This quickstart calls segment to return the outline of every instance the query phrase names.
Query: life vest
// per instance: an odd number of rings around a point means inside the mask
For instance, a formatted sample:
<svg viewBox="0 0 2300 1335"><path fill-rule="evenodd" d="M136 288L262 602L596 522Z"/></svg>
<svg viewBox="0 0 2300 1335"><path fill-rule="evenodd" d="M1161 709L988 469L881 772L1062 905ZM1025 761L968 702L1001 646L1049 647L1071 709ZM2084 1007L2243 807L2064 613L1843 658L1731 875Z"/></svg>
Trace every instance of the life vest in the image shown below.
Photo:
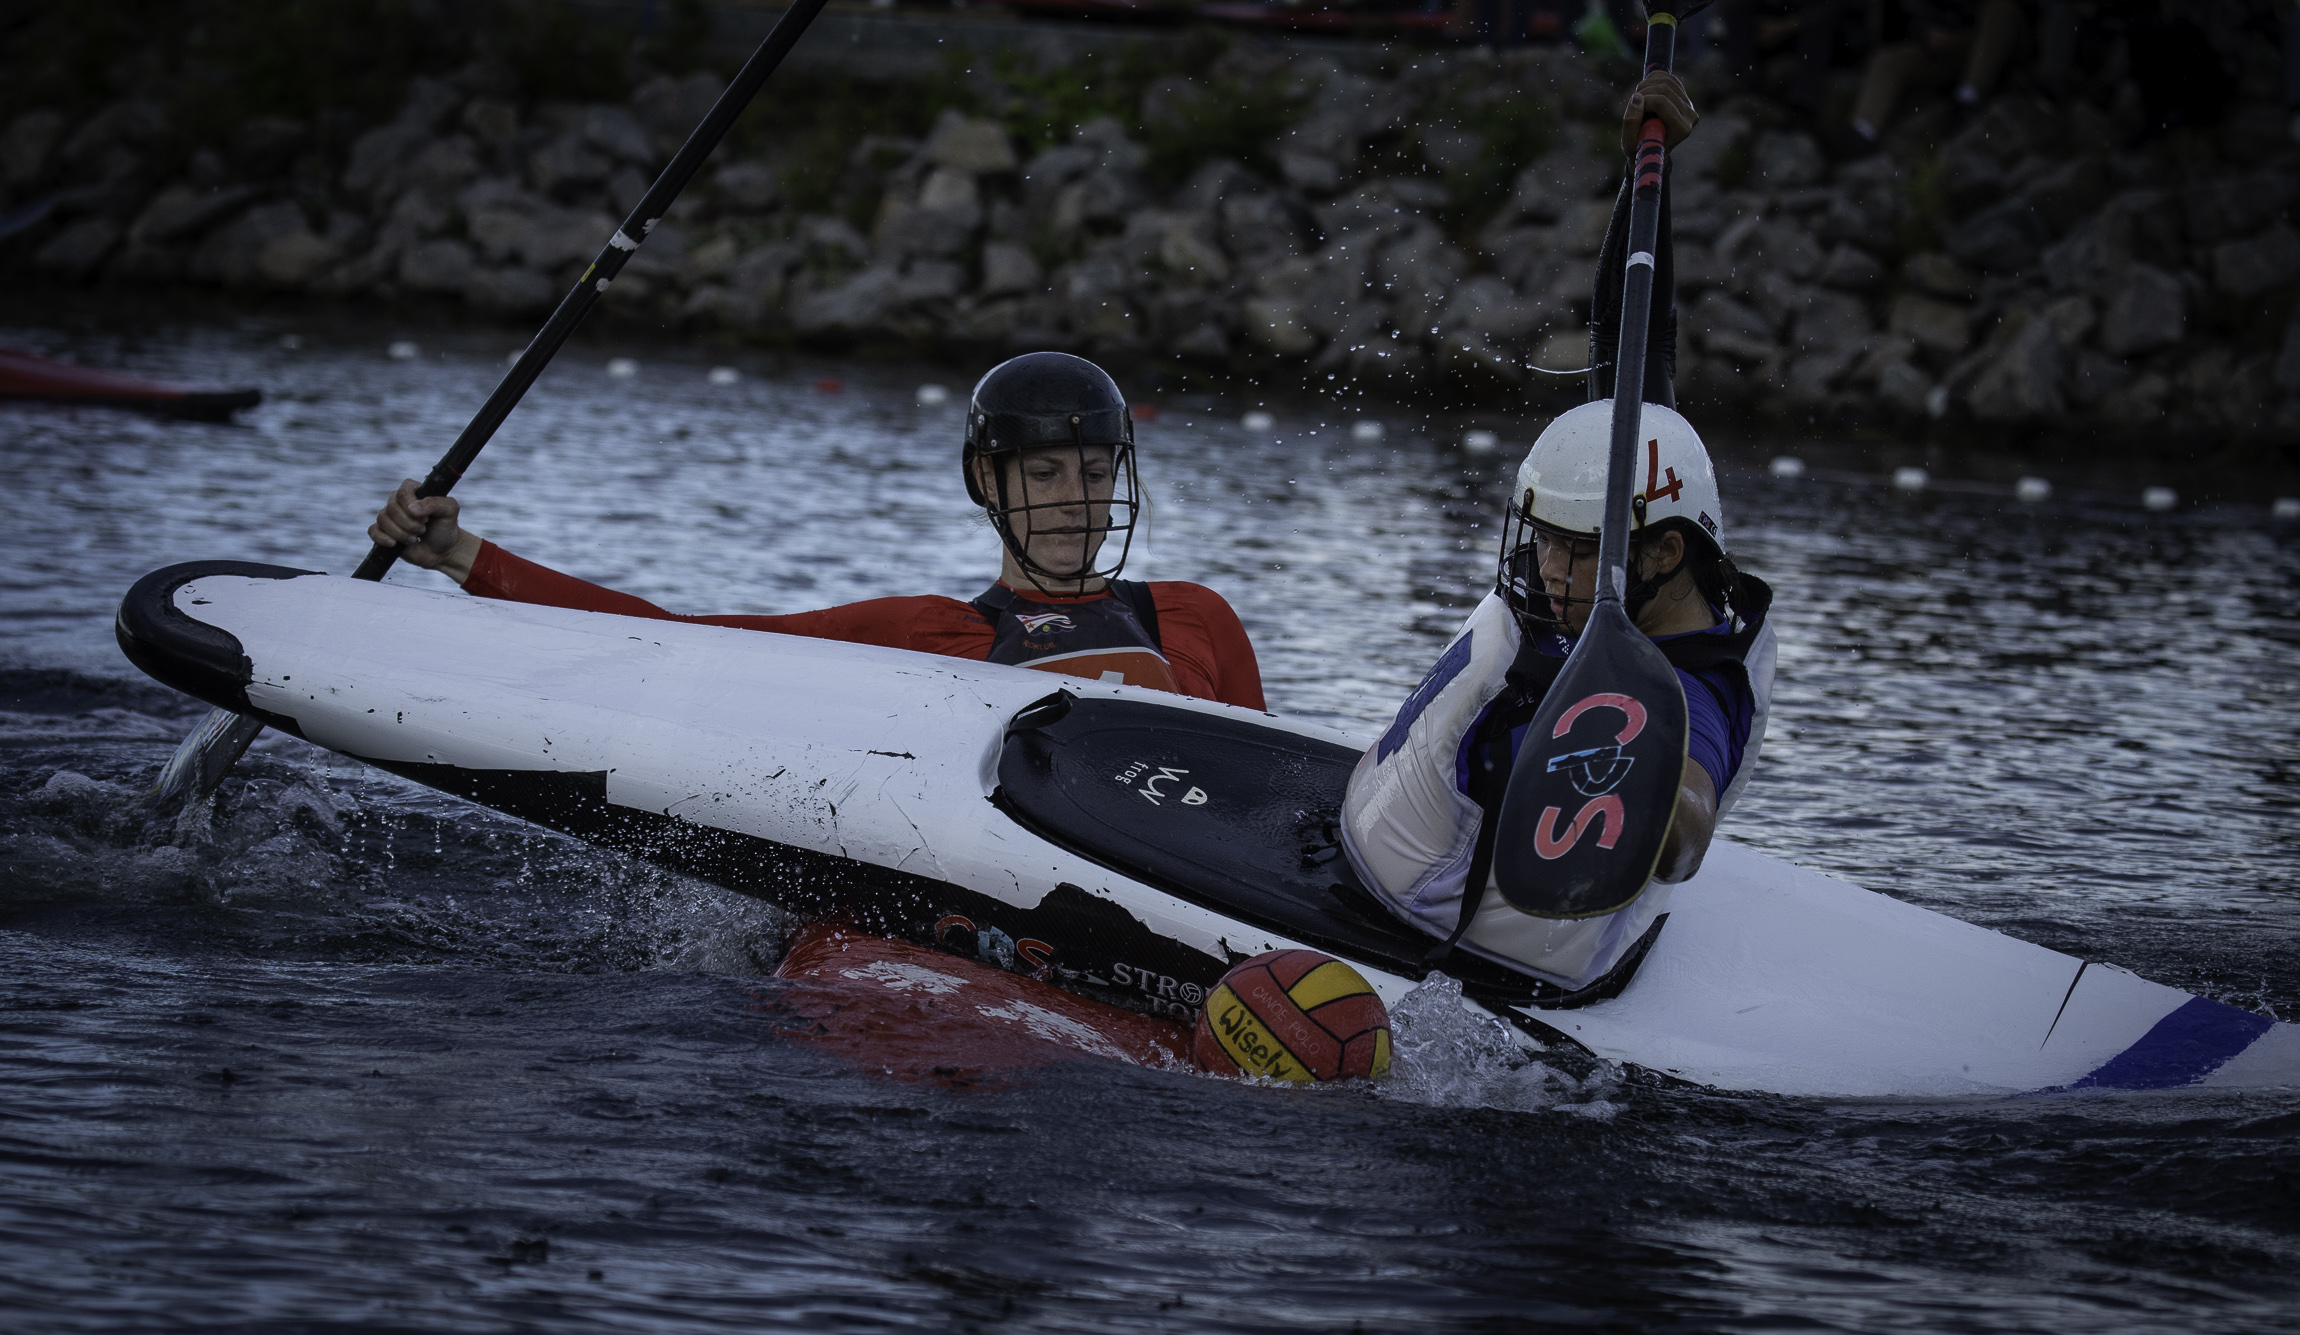
<svg viewBox="0 0 2300 1335"><path fill-rule="evenodd" d="M970 604L993 625L993 641L986 661L1179 693L1182 688L1160 649L1155 601L1147 583L1112 580L1109 597L1049 602L1035 601L1001 584L994 585Z"/></svg>
<svg viewBox="0 0 2300 1335"><path fill-rule="evenodd" d="M1463 890L1485 822L1496 819L1514 755L1509 733L1528 721L1565 661L1526 648L1516 619L1498 594L1487 594L1400 710L1387 732L1361 758L1348 784L1341 825L1343 847L1360 879L1400 917L1439 938L1451 936L1460 921ZM1573 991L1587 987L1610 971L1666 911L1672 886L1656 882L1624 910L1590 919L1554 920L1525 915L1504 901L1489 869L1476 913L1459 946ZM1748 687L1754 713L1739 763L1718 798L1719 817L1732 808L1754 770L1768 717L1777 648L1766 614L1772 594L1761 581L1746 576L1732 603L1740 624L1728 633L1683 635L1656 643L1674 665L1689 671L1725 668Z"/></svg>

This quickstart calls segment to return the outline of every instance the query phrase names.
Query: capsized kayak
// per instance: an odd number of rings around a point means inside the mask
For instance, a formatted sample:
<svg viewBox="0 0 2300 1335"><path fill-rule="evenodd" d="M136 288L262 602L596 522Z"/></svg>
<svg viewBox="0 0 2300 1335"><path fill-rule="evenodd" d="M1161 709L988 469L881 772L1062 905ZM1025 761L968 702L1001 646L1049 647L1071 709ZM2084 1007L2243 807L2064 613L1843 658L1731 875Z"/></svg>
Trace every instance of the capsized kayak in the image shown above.
<svg viewBox="0 0 2300 1335"><path fill-rule="evenodd" d="M261 391L254 388L220 389L191 387L149 380L127 374L66 363L18 349L0 348L0 398L57 402L106 404L204 420L223 420L235 411L261 403Z"/></svg>
<svg viewBox="0 0 2300 1335"><path fill-rule="evenodd" d="M809 914L964 955L1144 1014L1186 1023L1229 965L1263 951L1307 946L1349 960L1391 1004L1417 984L1428 943L1355 884L1332 839L1342 791L1364 742L1313 724L1148 690L890 649L494 601L236 562L199 562L154 572L128 592L116 623L122 649L143 671L184 692L433 787ZM1452 961L1467 1000L1507 1020L1529 1047L1562 1044L1702 1085L1797 1095L1911 1097L2300 1084L2300 1029L1931 912L1720 840L1699 876L1677 888L1667 915L1614 974L1572 995L1485 961Z"/></svg>

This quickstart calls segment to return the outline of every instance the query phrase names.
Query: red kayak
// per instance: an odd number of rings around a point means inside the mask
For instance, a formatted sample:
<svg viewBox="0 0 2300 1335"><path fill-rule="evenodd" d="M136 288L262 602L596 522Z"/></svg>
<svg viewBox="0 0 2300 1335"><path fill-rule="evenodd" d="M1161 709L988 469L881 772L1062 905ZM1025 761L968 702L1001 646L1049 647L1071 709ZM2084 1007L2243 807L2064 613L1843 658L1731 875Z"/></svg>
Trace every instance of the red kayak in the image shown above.
<svg viewBox="0 0 2300 1335"><path fill-rule="evenodd" d="M130 375L61 362L17 349L0 348L0 398L114 405L203 420L224 420L235 410L256 405L262 400L260 389L205 389L152 381Z"/></svg>
<svg viewBox="0 0 2300 1335"><path fill-rule="evenodd" d="M1188 1067L1189 1028L1086 999L1045 983L944 952L818 923L800 931L774 976L797 986L761 996L786 1029L870 1071L895 1077L963 1085L1064 1060L1091 1057L1146 1066Z"/></svg>

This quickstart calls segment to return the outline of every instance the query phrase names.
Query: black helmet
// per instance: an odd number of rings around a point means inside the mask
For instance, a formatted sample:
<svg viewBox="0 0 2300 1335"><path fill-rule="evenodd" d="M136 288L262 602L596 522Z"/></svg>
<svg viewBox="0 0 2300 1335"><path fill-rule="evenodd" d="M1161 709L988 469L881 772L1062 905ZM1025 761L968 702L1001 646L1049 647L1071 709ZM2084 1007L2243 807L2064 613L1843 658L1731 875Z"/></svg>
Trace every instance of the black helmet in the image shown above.
<svg viewBox="0 0 2300 1335"><path fill-rule="evenodd" d="M1004 544L1035 584L1043 579L1065 583L1114 578L1124 564L1141 500L1133 453L1133 424L1127 401L1112 378L1093 362L1061 352L1035 352L1011 359L990 370L974 387L967 419L962 464L969 497L985 507ZM1058 447L1110 449L1115 479L1106 519L1096 527L1106 547L1109 534L1125 534L1117 559L1105 568L1091 566L1099 550L1088 554L1086 567L1075 571L1047 571L1027 554L1027 538L1016 535L1012 519L1038 509L1075 508L1073 499L1024 505L1008 495L1008 474L1002 460L991 470L998 496L985 495L974 461L1012 453Z"/></svg>

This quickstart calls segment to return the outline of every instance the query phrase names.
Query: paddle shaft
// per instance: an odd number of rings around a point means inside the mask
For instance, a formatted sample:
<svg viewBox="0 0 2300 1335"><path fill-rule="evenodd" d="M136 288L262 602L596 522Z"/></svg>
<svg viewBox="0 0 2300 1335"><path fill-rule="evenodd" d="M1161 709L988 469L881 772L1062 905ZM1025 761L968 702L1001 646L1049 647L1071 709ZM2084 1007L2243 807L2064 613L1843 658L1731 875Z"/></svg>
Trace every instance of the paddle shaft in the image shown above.
<svg viewBox="0 0 2300 1335"><path fill-rule="evenodd" d="M477 413L418 487L419 498L448 494L655 226L824 6L827 0L795 0L534 338ZM265 726L259 720L216 709L177 748L148 796L164 803L188 791L201 798L212 791ZM400 556L397 546L374 545L351 577L379 582Z"/></svg>
<svg viewBox="0 0 2300 1335"><path fill-rule="evenodd" d="M448 495L575 329L593 307L824 6L827 0L795 0L567 295L461 434L418 487L418 497ZM398 559L399 547L377 544L352 574L357 579L379 581Z"/></svg>
<svg viewBox="0 0 2300 1335"><path fill-rule="evenodd" d="M1642 430L1642 409L1665 159L1665 127L1659 116L1644 120L1635 155L1627 262L1616 345L1612 431L1604 523L1599 537L1597 602L1623 602L1626 597L1637 449ZM1645 67L1647 75L1672 71L1677 16L1656 5L1648 15Z"/></svg>

